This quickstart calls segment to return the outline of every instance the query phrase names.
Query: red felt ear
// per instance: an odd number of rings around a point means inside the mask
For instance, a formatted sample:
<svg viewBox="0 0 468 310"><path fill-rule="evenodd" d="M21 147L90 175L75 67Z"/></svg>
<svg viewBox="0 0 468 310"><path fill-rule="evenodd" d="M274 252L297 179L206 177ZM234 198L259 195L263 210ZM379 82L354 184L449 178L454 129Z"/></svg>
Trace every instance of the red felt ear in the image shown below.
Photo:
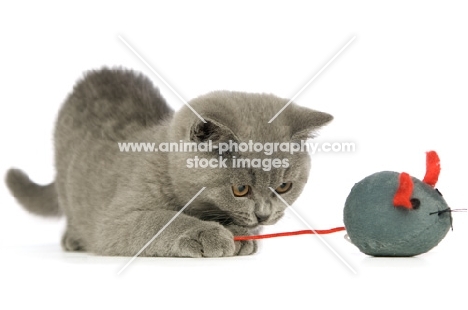
<svg viewBox="0 0 468 310"><path fill-rule="evenodd" d="M412 209L412 205L410 200L413 190L413 183L411 177L408 173L403 172L399 176L399 186L395 194L393 201L393 205L396 207L404 207L410 209Z"/></svg>
<svg viewBox="0 0 468 310"><path fill-rule="evenodd" d="M436 184L440 173L441 168L440 167L440 161L439 157L435 151L429 151L431 152L427 152L426 159L426 173L423 182L433 187L435 187Z"/></svg>

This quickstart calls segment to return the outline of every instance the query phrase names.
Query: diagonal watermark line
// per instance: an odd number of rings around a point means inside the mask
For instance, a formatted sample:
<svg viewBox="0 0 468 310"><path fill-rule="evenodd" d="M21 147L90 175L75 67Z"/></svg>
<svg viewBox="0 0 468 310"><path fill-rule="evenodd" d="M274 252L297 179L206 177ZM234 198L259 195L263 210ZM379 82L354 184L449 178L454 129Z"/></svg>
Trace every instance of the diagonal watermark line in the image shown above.
<svg viewBox="0 0 468 310"><path fill-rule="evenodd" d="M317 237L345 266L351 271L355 274L357 274L357 273L354 268L335 251L321 236L321 235L316 233L316 232L299 214L281 197L273 188L269 187L269 188L288 208L288 210L291 210L297 218L298 218L311 230L312 230Z"/></svg>
<svg viewBox="0 0 468 310"><path fill-rule="evenodd" d="M145 245L141 248L139 252L135 255L124 265L117 274L120 275L136 258L165 230L184 210L185 209L190 205L203 190L207 187L203 187L189 202L168 221Z"/></svg>
<svg viewBox="0 0 468 310"><path fill-rule="evenodd" d="M206 122L203 117L202 117L189 105L187 101L182 98L179 93L175 91L157 71L149 65L149 64L132 46L120 35L118 35L118 38L144 63L161 81L179 98L187 107L191 109L194 114L204 123L206 123Z"/></svg>
<svg viewBox="0 0 468 310"><path fill-rule="evenodd" d="M279 116L278 115L282 113L288 106L293 101L314 81L334 60L355 40L356 36L354 36L332 57L308 82L286 103L286 104L280 111L267 122L270 123L275 119Z"/></svg>

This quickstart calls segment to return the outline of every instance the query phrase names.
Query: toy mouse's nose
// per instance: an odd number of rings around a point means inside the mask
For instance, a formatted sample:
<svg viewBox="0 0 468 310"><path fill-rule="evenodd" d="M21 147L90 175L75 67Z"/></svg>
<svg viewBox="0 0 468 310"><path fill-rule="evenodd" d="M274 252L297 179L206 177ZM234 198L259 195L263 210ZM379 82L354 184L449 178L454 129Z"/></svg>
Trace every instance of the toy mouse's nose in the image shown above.
<svg viewBox="0 0 468 310"><path fill-rule="evenodd" d="M411 197L413 190L414 185L410 175L404 172L399 175L399 183L398 188L394 196L393 203L394 207L403 207L408 209L412 209L413 205L411 201Z"/></svg>

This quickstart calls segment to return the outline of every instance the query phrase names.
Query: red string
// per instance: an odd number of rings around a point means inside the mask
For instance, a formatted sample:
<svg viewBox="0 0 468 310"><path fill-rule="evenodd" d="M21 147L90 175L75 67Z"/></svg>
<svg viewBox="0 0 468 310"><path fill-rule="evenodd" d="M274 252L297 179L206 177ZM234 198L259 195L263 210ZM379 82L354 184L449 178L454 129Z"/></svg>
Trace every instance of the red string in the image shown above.
<svg viewBox="0 0 468 310"><path fill-rule="evenodd" d="M253 240L271 238L276 237L289 236L305 234L328 234L345 230L345 227L337 227L332 229L324 230L304 230L289 232L277 233L260 235L248 236L236 236L234 237L234 241L238 241Z"/></svg>

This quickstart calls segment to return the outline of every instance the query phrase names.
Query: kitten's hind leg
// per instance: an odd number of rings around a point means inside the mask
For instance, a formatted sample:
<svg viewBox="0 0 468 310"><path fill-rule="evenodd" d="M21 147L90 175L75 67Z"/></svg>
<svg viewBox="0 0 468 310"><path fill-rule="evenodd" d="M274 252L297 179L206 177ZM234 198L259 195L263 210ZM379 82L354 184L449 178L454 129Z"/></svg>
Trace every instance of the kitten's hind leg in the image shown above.
<svg viewBox="0 0 468 310"><path fill-rule="evenodd" d="M70 225L68 225L66 230L62 237L61 244L63 249L67 251L83 251L85 250L79 238L74 234L72 229L71 229Z"/></svg>
<svg viewBox="0 0 468 310"><path fill-rule="evenodd" d="M73 228L73 226L70 219L68 219L67 226L67 228L64 233L62 237L62 248L66 251L86 251L86 250L83 244L83 241L76 232Z"/></svg>

